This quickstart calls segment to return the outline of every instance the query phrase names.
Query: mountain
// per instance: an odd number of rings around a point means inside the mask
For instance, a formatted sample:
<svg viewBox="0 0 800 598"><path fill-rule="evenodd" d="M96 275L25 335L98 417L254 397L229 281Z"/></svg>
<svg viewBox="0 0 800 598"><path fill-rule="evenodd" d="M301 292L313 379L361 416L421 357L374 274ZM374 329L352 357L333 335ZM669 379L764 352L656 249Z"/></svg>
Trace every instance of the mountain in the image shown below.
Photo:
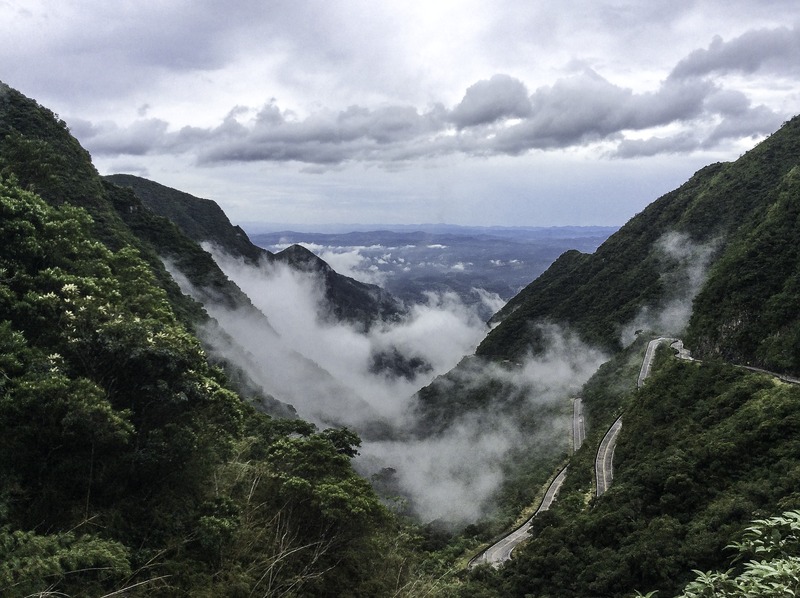
<svg viewBox="0 0 800 598"><path fill-rule="evenodd" d="M363 283L337 273L326 263L304 248L296 246L275 254L254 245L241 227L233 225L215 201L199 198L134 175L116 174L103 177L116 185L131 189L136 197L152 212L170 220L188 237L198 243L209 243L216 246L219 250L235 258L243 258L253 265L263 261L269 264L277 263L287 265L296 270L320 276L324 286L324 296L329 306L326 315L338 320L344 320L365 330L378 322L402 317L404 310L403 305L378 286Z"/></svg>
<svg viewBox="0 0 800 598"><path fill-rule="evenodd" d="M580 338L588 346L602 349L608 360L576 394L583 398L588 433L583 448L569 458L569 474L552 508L534 519L530 540L515 551L512 561L496 573L476 572L456 596L631 596L637 590L673 596L696 577L692 570L728 569L726 545L737 542L748 522L798 507L800 480L800 388L775 376L800 374L800 261L800 186L800 117L796 117L735 162L714 164L700 170L681 187L657 199L590 254L567 251L491 319L492 329L472 356L419 392L416 405L425 425L421 435L446 426L456 418L500 412L528 423L543 419L535 385L526 396L510 395L504 381L555 354L576 355L585 350L579 343L564 349L563 336ZM614 483L602 497L594 497L594 454L609 425L622 414L623 425L614 458ZM697 361L677 361L668 348L658 352L653 377L638 391L637 378L647 340L660 335L681 336ZM541 445L516 456L518 464L534 462L555 472L568 456L545 462ZM533 469L518 465L517 479L533 479ZM737 366L755 366L773 373L755 373ZM518 483L509 478L504 487L515 489ZM731 575L746 571L738 564Z"/></svg>
<svg viewBox="0 0 800 598"><path fill-rule="evenodd" d="M389 293L378 286L361 282L339 274L324 261L309 250L300 245L293 245L282 251L271 255L269 259L271 263L283 263L296 270L316 275L323 281L324 296L331 308L331 313L335 319L348 321L363 330L369 329L373 324L399 320L405 313L405 307Z"/></svg>
<svg viewBox="0 0 800 598"><path fill-rule="evenodd" d="M548 355L554 325L604 349L610 358L581 390L588 432L584 447L570 458L569 474L552 509L533 520L531 539L497 575L473 578L462 595L509 596L631 596L636 590L670 596L693 584L683 595L774 595L764 588L784 580L778 570L798 555L796 547L784 553L777 545L793 533L788 523L792 515L764 520L800 505L800 387L777 376L800 374L800 286L800 222L798 218L800 158L800 117L796 117L735 162L711 165L697 172L687 183L653 202L591 254L567 252L492 318L493 328L471 359L512 368L528 356ZM489 392L458 384L465 366L461 366L420 393L420 408L441 420L464 408L465 396L474 406L493 401ZM624 423L614 455L614 484L602 497L594 497L594 456L603 434L620 414ZM635 384L646 340L659 335L681 335L696 361L677 360L669 348L658 351L653 375L641 390ZM770 550L738 543L753 518L756 526L776 525ZM731 568L728 545L743 547L740 559ZM785 560L767 566L762 560L778 554ZM758 367L768 372L754 372L739 366ZM719 580L738 576L741 584ZM698 574L716 568L719 574Z"/></svg>
<svg viewBox="0 0 800 598"><path fill-rule="evenodd" d="M800 373L800 312L793 308L800 299L797 290L798 270L797 184L800 149L800 118L795 118L736 162L710 165L696 173L687 183L653 202L592 253L566 252L549 269L511 300L490 322L496 326L478 348L477 354L488 358L516 359L528 352L541 349L542 336L534 330L544 321L568 326L588 342L615 352L624 345L625 327L632 324L644 329L660 314L690 305L697 295L687 335L697 353L703 357L723 356L732 360L790 373ZM676 333L688 323L678 318L671 333Z"/></svg>
<svg viewBox="0 0 800 598"><path fill-rule="evenodd" d="M170 220L148 209L132 191L101 179L86 153L56 114L0 82L0 435L0 594L13 598L32 595L229 596L300 593L308 595L391 595L408 580L409 542L392 542L398 523L351 464L361 440L346 429L321 430L304 420L271 418L246 399L252 382L242 371L223 372L209 357L197 335L216 328L217 341L239 344L180 286L200 289L198 297L232 313L242 310L258 315L249 298L220 271L211 257ZM270 333L269 322L261 315L259 332Z"/></svg>
<svg viewBox="0 0 800 598"><path fill-rule="evenodd" d="M189 238L199 243L207 241L216 244L223 250L234 256L246 258L254 262L258 261L265 253L250 242L246 233L239 227L233 225L218 204L212 200L199 198L186 193L137 176L122 174L113 174L102 178L118 186L132 189L144 206L154 213L167 218L177 226Z"/></svg>
<svg viewBox="0 0 800 598"><path fill-rule="evenodd" d="M422 229L399 232L377 228L371 231L330 234L286 231L252 234L253 242L269 250L286 247L290 243L303 244L330 261L336 268L336 259L348 260L350 275L378 279L387 291L409 304L427 303L431 293L456 293L464 303L474 308L484 320L489 319L497 309L488 299L496 295L503 301L509 300L541 273L561 254L571 248L592 253L617 227L560 227L533 229L503 229L468 227L442 227L445 232L434 232L429 226Z"/></svg>

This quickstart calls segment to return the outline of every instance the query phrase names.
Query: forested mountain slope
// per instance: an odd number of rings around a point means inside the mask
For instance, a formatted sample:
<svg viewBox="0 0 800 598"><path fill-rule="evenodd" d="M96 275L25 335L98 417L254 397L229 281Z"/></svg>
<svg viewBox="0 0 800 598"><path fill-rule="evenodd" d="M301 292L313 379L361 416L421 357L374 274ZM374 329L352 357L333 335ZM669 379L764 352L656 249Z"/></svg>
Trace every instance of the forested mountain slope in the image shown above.
<svg viewBox="0 0 800 598"><path fill-rule="evenodd" d="M239 227L233 225L218 204L212 200L199 198L186 193L137 176L125 174L113 174L102 178L118 186L130 188L134 193L149 210L170 220L191 239L197 242L211 241L232 255L258 261L265 252L250 242L245 232Z"/></svg>
<svg viewBox="0 0 800 598"><path fill-rule="evenodd" d="M540 347L541 327L556 322L607 348L614 355L581 390L590 431L583 448L571 458L569 474L554 507L533 522L532 536L503 570L478 572L459 589L462 596L631 596L637 590L675 596L687 582L697 583L685 596L767 596L788 578L790 589L797 590L800 577L792 567L798 553L787 524L763 543L786 546L791 557L777 565L733 563L729 575L704 575L696 572L731 567L729 545L736 546L750 520L774 516L800 504L800 388L768 373L753 373L735 365L753 365L781 373L800 372L798 289L800 118L796 118L734 163L708 166L678 189L655 201L591 255L567 253L496 316L499 323L477 351L487 359L518 358ZM643 348L641 339L619 352L626 326L641 322L645 335L677 332L687 324L685 343L701 361L677 361L669 348L658 351L653 376L637 391L636 378ZM614 457L614 483L602 497L594 497L593 462L599 438L620 413L624 420ZM691 317L668 308L693 299ZM778 553L765 549L748 555L759 561ZM728 579L738 575L751 580L737 586ZM695 291L681 297L681 287Z"/></svg>
<svg viewBox="0 0 800 598"><path fill-rule="evenodd" d="M800 371L797 346L800 312L787 308L800 300L797 290L798 269L797 182L800 159L800 118L795 118L735 162L711 165L697 172L687 183L655 201L612 236L592 255L568 252L512 300L492 320L499 324L478 348L477 355L512 359L539 348L538 323L553 322L567 325L586 340L613 352L621 347L624 327L643 313L656 314L680 302L691 302L686 290L700 291L689 333L695 349L703 356L722 355L785 371ZM690 289L703 279L692 279L701 265L709 267L709 285ZM747 307L739 305L746 296Z"/></svg>
<svg viewBox="0 0 800 598"><path fill-rule="evenodd" d="M159 258L171 252L192 265L188 274L226 283L211 266L214 262L170 221L145 209L132 192L101 181L87 154L53 113L0 83L0 438L0 594L11 597L36 595L241 596L289 593L312 595L366 596L396 593L406 582L408 549L393 520L364 480L349 465L360 440L347 430L318 431L308 422L272 419L254 409L232 391L229 378L210 363L192 329L207 317L199 305L182 294Z"/></svg>
<svg viewBox="0 0 800 598"><path fill-rule="evenodd" d="M643 389L616 396L608 388L616 384L619 363L614 359L584 388L584 402L594 405L618 401L623 413L623 427L614 455L614 482L602 497L594 497L592 472L598 437L596 433L571 460L569 473L554 506L534 521L529 542L519 548L502 571L480 574L463 588L462 596L544 596L570 598L577 596L633 596L635 591L659 591L658 596L674 596L695 576L694 570L726 569L732 552L725 547L739 540L750 520L771 516L800 506L800 387L728 365L687 362L673 358L671 349L660 349L653 374ZM721 587L695 596L729 596ZM777 595L752 591L748 596ZM742 563L736 563L734 571L742 571Z"/></svg>
<svg viewBox="0 0 800 598"><path fill-rule="evenodd" d="M305 421L273 419L259 412L233 392L230 378L210 363L193 331L209 318L198 303L183 295L161 260L166 257L209 292L217 291L236 309L248 304L201 248L172 221L145 207L135 192L100 179L88 156L55 115L8 87L0 85L0 436L0 594L14 598L33 595L226 596L279 595L332 596L630 596L634 590L675 592L700 569L726 567L725 545L736 540L749 520L800 506L800 388L724 362L733 361L798 374L798 168L800 120L795 119L735 163L711 165L637 215L594 254L567 253L496 317L499 323L474 356L419 395L426 429L411 430L421 437L445 429L454 413L473 424L476 442L493 414L529 433L509 453L514 464L492 464L517 478L504 489L508 505L530 496L568 452L568 439L550 423L562 412L570 385L554 390L535 410L540 380L561 366L546 359L527 370L527 352L553 343L567 365L568 377L586 379L602 358L574 336L602 347L611 358L582 390L589 426L586 443L570 460L569 475L552 509L534 521L533 537L501 571L482 569L454 576L433 561L418 569L425 544L390 514L350 464L360 442L349 430L317 430ZM621 349L631 325L676 326L689 321L687 343L704 361L682 362L662 348L647 386L637 392L635 382L645 335ZM593 497L592 464L598 437L620 412L625 418L615 458L614 485L600 498ZM304 250L293 248L281 257L297 268L323 272L326 266Z"/></svg>

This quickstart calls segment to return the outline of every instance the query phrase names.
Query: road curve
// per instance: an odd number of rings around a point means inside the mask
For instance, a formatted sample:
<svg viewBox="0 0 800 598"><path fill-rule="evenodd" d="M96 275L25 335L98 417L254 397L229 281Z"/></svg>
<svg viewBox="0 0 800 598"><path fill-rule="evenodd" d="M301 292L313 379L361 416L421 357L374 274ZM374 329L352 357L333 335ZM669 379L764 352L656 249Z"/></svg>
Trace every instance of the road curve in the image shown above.
<svg viewBox="0 0 800 598"><path fill-rule="evenodd" d="M575 398L573 401L573 424L572 428L573 432L573 452L577 452L585 439L585 425L583 413L582 400L581 398Z"/></svg>
<svg viewBox="0 0 800 598"><path fill-rule="evenodd" d="M533 520L538 514L549 509L562 485L566 477L567 467L564 467L551 482L537 511L521 526L499 540L470 561L469 568L483 564L490 564L496 567L511 558L511 554L518 544L528 538L528 534Z"/></svg>
<svg viewBox="0 0 800 598"><path fill-rule="evenodd" d="M600 496L608 490L613 480L613 458L616 441L622 427L622 415L614 423L604 437L599 446L595 462L596 490L596 495ZM657 347L663 343L669 343L671 348L675 350L677 358L690 361L696 361L691 357L691 353L684 346L682 340L668 337L660 337L649 342L645 354L637 382L637 387L642 388L647 377L649 376ZM800 384L800 379L749 366L736 366L772 375L786 382L794 384Z"/></svg>
<svg viewBox="0 0 800 598"><path fill-rule="evenodd" d="M608 490L613 480L613 459L616 441L622 427L622 415L613 424L604 437L599 446L595 462L596 495L600 496ZM681 340L668 337L660 337L649 342L647 346L637 381L637 387L642 388L646 379L650 374L656 350L660 344L667 343L676 350L678 358L692 360L689 351L685 349Z"/></svg>
<svg viewBox="0 0 800 598"><path fill-rule="evenodd" d="M610 486L613 480L613 457L617 438L620 432L622 425L622 416L620 416L612 425L600 443L595 461L596 495L600 496L606 492Z"/></svg>
<svg viewBox="0 0 800 598"><path fill-rule="evenodd" d="M527 521L472 559L468 564L470 568L482 564L491 564L496 567L510 559L511 553L519 543L527 539L532 520L540 513L549 509L566 477L567 467L565 466L552 481L547 489L540 505L536 511ZM573 441L573 451L578 451L585 438L585 425L583 413L582 399L577 397L573 399L572 435Z"/></svg>
<svg viewBox="0 0 800 598"><path fill-rule="evenodd" d="M678 342L677 339L665 337L660 337L649 342L645 354L638 378L636 387L641 388L644 384L645 379L649 376L657 347L661 344L667 342L673 343Z"/></svg>

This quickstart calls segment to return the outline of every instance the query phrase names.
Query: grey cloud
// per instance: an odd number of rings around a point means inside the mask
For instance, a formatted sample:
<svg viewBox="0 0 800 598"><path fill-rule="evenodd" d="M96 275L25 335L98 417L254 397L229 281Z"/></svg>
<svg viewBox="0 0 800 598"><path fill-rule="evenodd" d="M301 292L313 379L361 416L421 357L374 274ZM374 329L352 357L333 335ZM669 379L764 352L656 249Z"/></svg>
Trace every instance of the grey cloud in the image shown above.
<svg viewBox="0 0 800 598"><path fill-rule="evenodd" d="M664 154L686 153L699 149L701 143L691 131L666 137L651 137L647 139L625 139L620 142L610 156L620 158L627 158L646 157Z"/></svg>
<svg viewBox="0 0 800 598"><path fill-rule="evenodd" d="M751 138L771 133L780 126L783 116L762 105L753 107L745 95L737 91L717 90L705 98L703 116L709 123L705 126L701 126L666 137L655 136L647 139L623 139L610 155L617 158L629 158L669 154L686 153L701 149L712 149L725 140Z"/></svg>
<svg viewBox="0 0 800 598"><path fill-rule="evenodd" d="M618 139L624 129L637 130L695 118L701 113L704 101L712 86L705 82L664 84L657 92L636 95L632 90L614 85L588 68L579 75L557 81L553 86L539 88L532 96L533 110L531 116L519 124L502 131L497 136L497 149L504 153L516 154L532 149L562 148L604 139Z"/></svg>
<svg viewBox="0 0 800 598"><path fill-rule="evenodd" d="M443 129L444 109L438 106L426 113L419 113L415 108L407 106L389 106L373 110L358 106L352 106L338 113L319 113L302 120L290 120L271 103L259 112L251 126L246 127L235 121L207 133L196 130L183 131L180 145L185 145L188 137L196 140L207 139L212 145L199 154L200 163L235 161L297 161L318 164L335 164L349 160L375 161L399 159L405 146L426 138Z"/></svg>
<svg viewBox="0 0 800 598"><path fill-rule="evenodd" d="M461 102L450 110L438 103L423 111L409 105L386 105L376 108L354 105L339 111L321 109L303 118L280 107L274 99L258 110L240 106L234 107L216 128L185 127L171 133L165 120L141 119L126 127L75 121L74 131L93 153L109 155L140 155L159 152L195 155L199 164L264 161L293 162L329 167L349 162L380 164L387 168L397 168L416 160L445 155L517 155L533 150L553 150L604 142L616 144L615 157L649 156L661 153L682 153L711 148L727 139L753 137L774 130L785 117L762 106L753 109L745 93L723 88L702 77L668 77L656 91L641 93L614 84L587 67L579 73L538 88L529 96L524 83L507 75L497 75L468 87ZM669 136L634 141L627 137L631 131L642 131L668 125L684 129Z"/></svg>
<svg viewBox="0 0 800 598"><path fill-rule="evenodd" d="M155 148L159 146L164 138L168 128L168 122L158 119L141 119L124 128L110 122L102 122L96 125L82 119L71 119L70 124L71 131L88 146L93 153L109 156L130 155L143 155L149 153Z"/></svg>
<svg viewBox="0 0 800 598"><path fill-rule="evenodd" d="M734 72L753 73L762 70L784 73L797 73L800 69L800 28L796 25L792 28L784 27L749 31L727 42L717 35L707 49L698 49L679 62L669 76L674 79L703 76L717 72L721 73Z"/></svg>
<svg viewBox="0 0 800 598"><path fill-rule="evenodd" d="M783 117L764 106L759 106L744 112L726 117L717 125L703 143L704 147L713 147L723 140L730 139L753 138L773 132L782 124Z"/></svg>
<svg viewBox="0 0 800 598"><path fill-rule="evenodd" d="M523 118L529 115L531 111L531 102L528 96L528 90L522 82L507 75L497 74L490 79L477 82L468 88L463 99L452 111L450 115L453 122L459 127L466 127L491 123L506 118Z"/></svg>
<svg viewBox="0 0 800 598"><path fill-rule="evenodd" d="M720 90L708 97L705 103L707 108L714 112L727 115L738 115L743 114L750 109L750 101L745 94L737 90Z"/></svg>

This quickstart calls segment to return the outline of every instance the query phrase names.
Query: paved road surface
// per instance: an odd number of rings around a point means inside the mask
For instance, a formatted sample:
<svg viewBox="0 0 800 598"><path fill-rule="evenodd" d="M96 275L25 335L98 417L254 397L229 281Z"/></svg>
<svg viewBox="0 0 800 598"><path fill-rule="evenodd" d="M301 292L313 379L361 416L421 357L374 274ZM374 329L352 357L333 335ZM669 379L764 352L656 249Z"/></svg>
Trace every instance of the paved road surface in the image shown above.
<svg viewBox="0 0 800 598"><path fill-rule="evenodd" d="M600 496L608 490L613 480L613 457L617 439L622 425L621 415L614 423L603 438L597 452L595 463L596 495ZM676 348L682 355L684 351L683 346L678 339L662 337L649 341L637 381L637 387L641 388L650 373L656 350L661 343L669 342L676 346L679 342L681 346Z"/></svg>
<svg viewBox="0 0 800 598"><path fill-rule="evenodd" d="M595 474L597 482L596 486L596 495L600 496L606 492L610 486L613 480L613 457L617 438L622 426L622 417L620 416L613 424L604 437L599 446L595 462Z"/></svg>
<svg viewBox="0 0 800 598"><path fill-rule="evenodd" d="M595 464L595 474L597 483L596 494L600 496L607 491L613 480L613 457L617 439L622 425L622 417L620 416L611 427L601 442L597 454ZM671 347L677 351L677 356L682 359L691 360L689 351L685 349L681 340L667 337L660 337L649 342L643 360L637 382L637 388L642 387L651 370L656 350L660 344L669 343Z"/></svg>
<svg viewBox="0 0 800 598"><path fill-rule="evenodd" d="M496 567L510 559L511 552L520 542L527 539L532 520L540 513L549 509L566 477L567 467L564 467L556 476L546 491L543 500L536 512L523 525L502 538L470 561L469 567L489 563ZM579 449L585 438L585 427L582 403L582 399L576 397L573 401L573 420L572 424L573 446L574 452Z"/></svg>
<svg viewBox="0 0 800 598"><path fill-rule="evenodd" d="M575 398L573 401L573 452L576 452L581 446L585 438L585 426L583 413L582 400L581 398Z"/></svg>
<svg viewBox="0 0 800 598"><path fill-rule="evenodd" d="M657 347L661 344L667 342L677 343L680 342L676 339L664 337L660 337L649 342L645 354L639 376L637 382L637 387L641 388L644 384L645 379L649 376ZM684 348L681 342L679 352Z"/></svg>
<svg viewBox="0 0 800 598"><path fill-rule="evenodd" d="M523 525L501 539L469 562L469 568L482 564L491 564L495 567L510 559L512 552L517 545L528 538L528 533L533 519L540 513L549 509L552 504L566 477L567 467L564 467L550 484L539 507L532 517L527 520Z"/></svg>

